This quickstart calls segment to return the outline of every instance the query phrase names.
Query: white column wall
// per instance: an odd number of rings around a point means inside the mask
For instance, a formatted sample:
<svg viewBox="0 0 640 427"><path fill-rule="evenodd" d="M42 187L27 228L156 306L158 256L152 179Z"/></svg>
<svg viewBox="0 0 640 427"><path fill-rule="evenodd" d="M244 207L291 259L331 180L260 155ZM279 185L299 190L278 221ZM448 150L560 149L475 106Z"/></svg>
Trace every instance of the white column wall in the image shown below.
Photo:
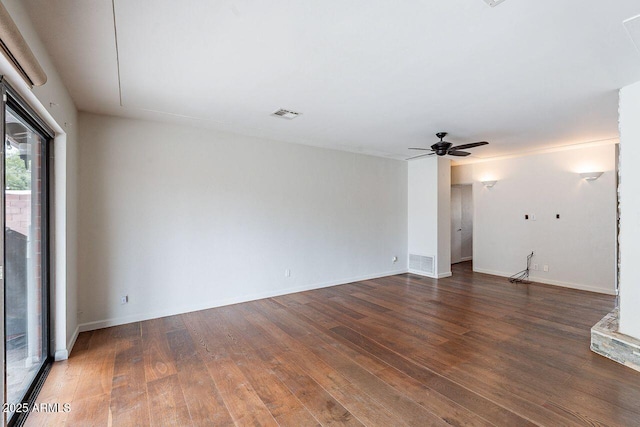
<svg viewBox="0 0 640 427"><path fill-rule="evenodd" d="M622 89L620 93L619 123L621 140L620 145L620 253L621 260L620 273L620 305L619 332L640 339L640 166L640 81Z"/></svg>
<svg viewBox="0 0 640 427"><path fill-rule="evenodd" d="M450 160L434 156L409 162L408 181L408 254L435 257L434 273L429 277L446 277L451 275L450 265L451 261L450 199L451 183L451 177ZM413 273L422 274L418 271L412 270Z"/></svg>

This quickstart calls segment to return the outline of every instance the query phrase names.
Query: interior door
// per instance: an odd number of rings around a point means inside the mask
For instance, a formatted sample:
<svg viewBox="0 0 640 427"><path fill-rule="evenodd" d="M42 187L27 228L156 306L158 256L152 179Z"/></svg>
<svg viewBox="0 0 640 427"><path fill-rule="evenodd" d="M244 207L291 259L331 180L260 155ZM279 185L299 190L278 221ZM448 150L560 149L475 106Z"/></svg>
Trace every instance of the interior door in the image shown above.
<svg viewBox="0 0 640 427"><path fill-rule="evenodd" d="M454 264L462 261L462 195L460 187L452 187L451 190L451 263Z"/></svg>

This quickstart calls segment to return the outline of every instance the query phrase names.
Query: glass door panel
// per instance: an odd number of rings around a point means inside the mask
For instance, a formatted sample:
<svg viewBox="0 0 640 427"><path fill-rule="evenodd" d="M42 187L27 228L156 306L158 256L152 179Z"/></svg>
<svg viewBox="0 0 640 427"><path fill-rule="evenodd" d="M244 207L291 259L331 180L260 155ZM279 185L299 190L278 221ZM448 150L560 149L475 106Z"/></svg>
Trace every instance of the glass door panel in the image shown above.
<svg viewBox="0 0 640 427"><path fill-rule="evenodd" d="M44 154L46 138L34 130L20 114L7 105L5 112L5 154L4 158L5 180L5 270L5 336L6 370L6 407L10 410L25 399L48 357L47 340L47 308L45 283L43 279L45 247L43 243L43 209L45 198L43 175L45 159Z"/></svg>

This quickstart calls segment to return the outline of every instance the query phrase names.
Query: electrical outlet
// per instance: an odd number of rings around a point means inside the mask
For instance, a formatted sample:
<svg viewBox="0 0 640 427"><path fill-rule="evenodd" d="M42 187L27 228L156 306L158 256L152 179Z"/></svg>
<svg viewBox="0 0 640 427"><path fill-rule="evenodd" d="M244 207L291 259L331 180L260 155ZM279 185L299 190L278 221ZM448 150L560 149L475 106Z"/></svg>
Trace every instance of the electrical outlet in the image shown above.
<svg viewBox="0 0 640 427"><path fill-rule="evenodd" d="M120 301L121 304L123 305L128 303L128 295L123 295L125 296L121 296Z"/></svg>
<svg viewBox="0 0 640 427"><path fill-rule="evenodd" d="M285 277L290 277L291 275L291 270L289 269L285 269Z"/></svg>
<svg viewBox="0 0 640 427"><path fill-rule="evenodd" d="M550 271L549 270L549 266L548 265L544 265L543 267L543 271L546 272Z"/></svg>

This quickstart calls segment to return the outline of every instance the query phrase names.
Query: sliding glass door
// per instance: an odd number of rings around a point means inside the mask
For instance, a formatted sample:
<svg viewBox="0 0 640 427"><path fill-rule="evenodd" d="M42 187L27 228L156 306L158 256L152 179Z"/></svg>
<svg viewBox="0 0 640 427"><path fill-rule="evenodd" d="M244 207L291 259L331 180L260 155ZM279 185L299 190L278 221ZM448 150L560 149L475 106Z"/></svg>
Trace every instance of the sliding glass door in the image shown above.
<svg viewBox="0 0 640 427"><path fill-rule="evenodd" d="M51 360L49 348L49 300L47 227L48 223L47 174L47 154L50 137L39 124L31 111L9 92L4 103L4 189L3 193L4 217L4 286L5 408L9 425L14 424L22 417Z"/></svg>

